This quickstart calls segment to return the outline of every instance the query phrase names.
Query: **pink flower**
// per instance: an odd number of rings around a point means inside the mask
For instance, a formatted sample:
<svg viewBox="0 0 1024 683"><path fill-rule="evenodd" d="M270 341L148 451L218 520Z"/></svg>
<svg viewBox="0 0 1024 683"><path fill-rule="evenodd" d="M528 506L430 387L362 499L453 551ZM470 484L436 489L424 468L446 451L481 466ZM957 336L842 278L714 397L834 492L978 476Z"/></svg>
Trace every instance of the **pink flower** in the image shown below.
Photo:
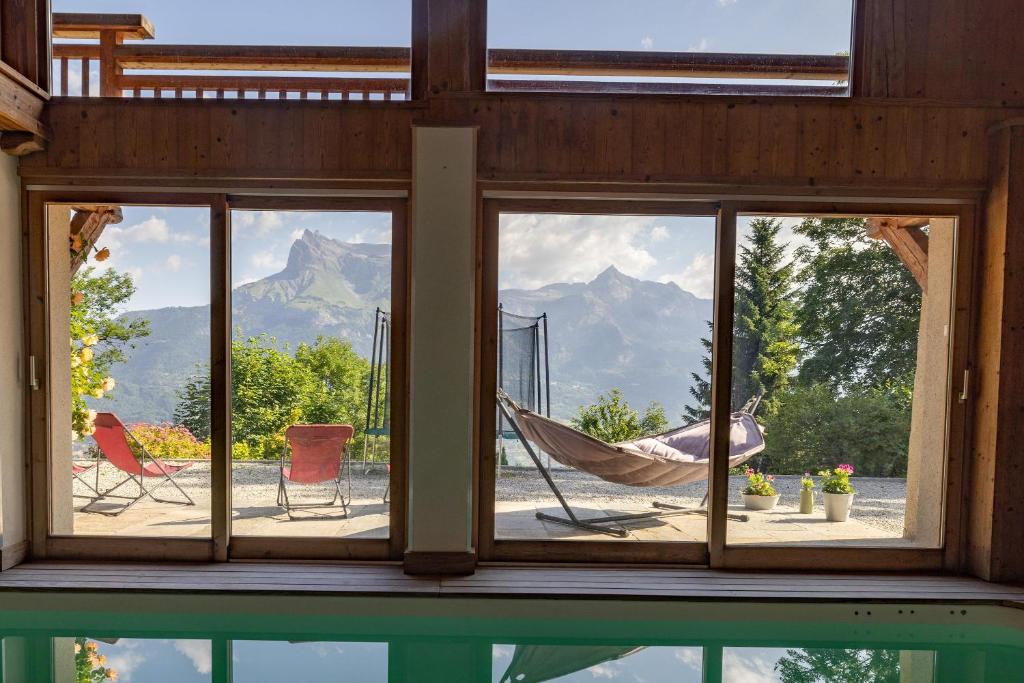
<svg viewBox="0 0 1024 683"><path fill-rule="evenodd" d="M854 471L853 465L845 464L840 464L836 469L849 475L852 475Z"/></svg>
<svg viewBox="0 0 1024 683"><path fill-rule="evenodd" d="M745 471L745 475L748 476L755 474L755 470L751 467L747 467Z"/></svg>
<svg viewBox="0 0 1024 683"><path fill-rule="evenodd" d="M767 475L766 478L769 481L773 481L775 477L774 475Z"/></svg>

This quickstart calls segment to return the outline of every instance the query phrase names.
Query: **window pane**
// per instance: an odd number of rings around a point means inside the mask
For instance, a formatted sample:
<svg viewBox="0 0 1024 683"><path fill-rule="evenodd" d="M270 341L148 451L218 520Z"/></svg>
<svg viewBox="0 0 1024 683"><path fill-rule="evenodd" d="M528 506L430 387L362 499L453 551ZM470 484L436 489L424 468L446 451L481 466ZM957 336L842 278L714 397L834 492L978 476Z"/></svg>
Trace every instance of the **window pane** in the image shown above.
<svg viewBox="0 0 1024 683"><path fill-rule="evenodd" d="M761 543L938 547L941 543L946 460L946 421L955 227L953 219L741 217L738 227L732 397L734 423L728 543ZM751 413L764 430L763 439L742 453L735 450L736 434Z"/></svg>
<svg viewBox="0 0 1024 683"><path fill-rule="evenodd" d="M57 637L52 640L55 681L70 681L94 683L144 681L155 683L206 683L213 680L212 648L210 640L172 639L98 638L80 637Z"/></svg>
<svg viewBox="0 0 1024 683"><path fill-rule="evenodd" d="M237 640L232 642L233 668L233 681L240 683L265 680L356 681L371 683L388 681L388 644L377 642L341 642L321 641L313 642L249 641Z"/></svg>
<svg viewBox="0 0 1024 683"><path fill-rule="evenodd" d="M51 458L51 532L55 535L210 536L209 385L193 385L191 377L197 368L208 366L210 354L209 259L209 209L205 207L89 206L52 205L48 209L51 328L51 415L54 447Z"/></svg>
<svg viewBox="0 0 1024 683"><path fill-rule="evenodd" d="M496 438L496 537L501 538L604 540L620 537L636 541L704 541L707 521L700 506L707 489L706 417L696 399L703 391L700 374L708 361L712 304L715 219L710 217L640 216L598 216L508 213L500 216L498 291L499 318L498 384L508 400L500 401ZM561 494L578 517L594 520L587 525L568 524L556 494ZM607 518L638 514L639 518L620 522Z"/></svg>
<svg viewBox="0 0 1024 683"><path fill-rule="evenodd" d="M250 211L232 211L232 439L233 534L242 535L388 538L389 525L390 407L392 228L390 213Z"/></svg>
<svg viewBox="0 0 1024 683"><path fill-rule="evenodd" d="M511 69L490 68L491 89L592 89L604 81L670 88L669 92L737 93L756 86L779 88L799 86L810 89L798 94L844 94L848 73L848 57L851 44L853 3L849 0L764 0L757 2L706 0L625 2L621 0L489 0L488 5L488 48L507 50L559 50L632 52L602 69L584 70L587 64L572 64L581 68L560 73L548 60ZM735 55L766 55L758 61L762 67L775 61L779 68L774 73L737 72ZM673 53L681 61L671 68L665 59L655 71L643 53ZM684 70L680 63L704 65L703 71ZM642 65L624 69L631 59ZM552 80L566 83L560 88L549 85ZM693 58L682 60L679 53L689 53ZM818 74L808 67L816 63ZM827 63L828 73L819 72Z"/></svg>
<svg viewBox="0 0 1024 683"><path fill-rule="evenodd" d="M497 683L511 683L517 681L557 681L561 683L581 683L604 679L653 683L702 683L703 679L703 647L687 647L589 644L581 645L534 644L495 644L492 649L492 682Z"/></svg>

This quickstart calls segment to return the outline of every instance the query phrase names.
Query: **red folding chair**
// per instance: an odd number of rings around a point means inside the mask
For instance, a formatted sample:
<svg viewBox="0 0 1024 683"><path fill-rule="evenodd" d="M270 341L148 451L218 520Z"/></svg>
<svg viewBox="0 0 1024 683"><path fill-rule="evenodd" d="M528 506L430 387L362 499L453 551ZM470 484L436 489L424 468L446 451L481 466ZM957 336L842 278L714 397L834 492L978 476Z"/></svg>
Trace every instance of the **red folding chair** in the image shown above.
<svg viewBox="0 0 1024 683"><path fill-rule="evenodd" d="M348 514L347 506L351 499L351 467L346 455L346 445L353 438L354 428L350 425L292 425L285 431L285 444L281 457L278 499L278 505L285 508L289 518L293 518L291 509L330 507L340 499L344 517ZM334 494L331 500L325 503L312 503L292 504L289 498L286 482L294 484L312 484L334 482ZM343 495L340 486L344 466L348 474L348 499Z"/></svg>
<svg viewBox="0 0 1024 683"><path fill-rule="evenodd" d="M77 480L94 495L88 496L77 496L80 497L92 498L94 499L100 497L98 490L99 486L99 476L98 461L82 465L72 462L72 470L73 478ZM90 484L81 476L90 470L94 470L96 475L96 481L95 485Z"/></svg>
<svg viewBox="0 0 1024 683"><path fill-rule="evenodd" d="M98 413L95 422L96 430L92 436L106 460L116 468L127 475L125 479L105 491L98 491L98 470L97 475L97 498L83 507L83 511L116 516L133 506L148 495L154 501L194 506L194 502L173 479L193 464L175 465L165 463L148 452L144 446L113 413ZM103 498L117 498L129 500L127 504L114 513L87 509ZM167 484L171 484L188 502L159 499L152 492ZM137 482L139 494L135 496L115 495L114 491L131 482ZM130 437L141 451L141 458L137 459L129 442ZM146 480L161 479L153 486L147 487Z"/></svg>

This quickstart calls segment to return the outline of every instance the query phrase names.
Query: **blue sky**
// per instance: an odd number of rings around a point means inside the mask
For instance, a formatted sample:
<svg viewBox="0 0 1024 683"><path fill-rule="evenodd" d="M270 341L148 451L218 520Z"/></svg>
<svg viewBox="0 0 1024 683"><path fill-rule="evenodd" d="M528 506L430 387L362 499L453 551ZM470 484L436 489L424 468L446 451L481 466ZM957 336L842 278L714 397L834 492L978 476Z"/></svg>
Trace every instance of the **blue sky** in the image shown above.
<svg viewBox="0 0 1024 683"><path fill-rule="evenodd" d="M852 0L488 0L489 45L496 47L685 51L689 50L821 54L832 54L849 48ZM296 3L235 0L53 0L54 12L127 12L144 14L155 24L158 42L216 44L410 45L410 0L301 0L302 12L296 12Z"/></svg>

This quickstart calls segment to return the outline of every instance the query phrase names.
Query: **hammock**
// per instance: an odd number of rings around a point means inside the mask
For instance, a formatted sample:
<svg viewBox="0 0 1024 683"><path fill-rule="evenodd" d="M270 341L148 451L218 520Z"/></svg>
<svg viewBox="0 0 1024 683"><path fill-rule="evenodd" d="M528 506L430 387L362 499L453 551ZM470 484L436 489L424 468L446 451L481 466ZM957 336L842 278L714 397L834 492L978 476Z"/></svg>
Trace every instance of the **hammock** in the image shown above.
<svg viewBox="0 0 1024 683"><path fill-rule="evenodd" d="M710 421L706 420L683 426L657 435L620 443L607 443L573 428L521 407L499 389L498 405L568 515L568 519L537 513L537 518L619 536L627 536L624 530L599 526L610 522L647 518L669 514L706 514L705 508L689 509L656 502L654 506L671 512L655 512L587 519L576 517L528 442L532 442L553 459L566 466L591 474L611 483L640 487L662 487L707 480L710 469ZM730 443L729 468L736 467L763 450L765 446L763 432L753 417L761 398L757 395L730 417ZM735 519L746 522L746 516L736 514Z"/></svg>

